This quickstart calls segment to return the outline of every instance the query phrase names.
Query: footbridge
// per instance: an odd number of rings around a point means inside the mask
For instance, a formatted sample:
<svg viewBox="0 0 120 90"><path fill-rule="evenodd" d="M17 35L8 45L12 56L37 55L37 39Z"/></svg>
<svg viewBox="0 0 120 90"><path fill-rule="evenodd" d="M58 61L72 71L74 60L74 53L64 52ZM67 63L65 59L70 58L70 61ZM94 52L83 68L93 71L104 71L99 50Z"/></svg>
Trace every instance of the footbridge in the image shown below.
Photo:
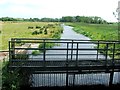
<svg viewBox="0 0 120 90"><path fill-rule="evenodd" d="M109 85L113 84L114 74L116 72L120 73L120 41L110 40L94 40L66 39L54 39L26 38L12 38L9 42L9 67L13 70L17 68L23 68L29 71L33 74L34 82L36 82L32 85L35 87L46 86L69 86L80 85L79 75L86 74L109 73L109 77L108 84ZM35 81L37 77L37 74L39 78L40 76L40 80L36 81ZM71 76L72 74L72 80L71 78L70 80ZM46 78L48 79L42 79L44 78L42 77Z"/></svg>

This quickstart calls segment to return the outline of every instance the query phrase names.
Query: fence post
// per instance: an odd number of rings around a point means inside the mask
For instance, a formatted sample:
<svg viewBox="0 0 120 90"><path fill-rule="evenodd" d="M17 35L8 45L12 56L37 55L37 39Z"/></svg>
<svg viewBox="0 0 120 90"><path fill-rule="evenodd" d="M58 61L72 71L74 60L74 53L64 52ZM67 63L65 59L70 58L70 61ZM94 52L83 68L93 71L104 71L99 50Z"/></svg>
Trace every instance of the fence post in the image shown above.
<svg viewBox="0 0 120 90"><path fill-rule="evenodd" d="M111 86L113 81L114 71L114 62L115 50L115 43L113 43L113 48L112 61L112 71L110 73L110 78L109 85Z"/></svg>
<svg viewBox="0 0 120 90"><path fill-rule="evenodd" d="M77 45L76 56L76 68L78 65L78 43L77 41Z"/></svg>
<svg viewBox="0 0 120 90"><path fill-rule="evenodd" d="M68 87L68 55L69 51L68 53L69 43L67 43L67 50L66 63L66 87Z"/></svg>
<svg viewBox="0 0 120 90"><path fill-rule="evenodd" d="M72 61L73 51L73 41L72 39L71 51L71 59Z"/></svg>
<svg viewBox="0 0 120 90"><path fill-rule="evenodd" d="M13 37L11 40L11 48L9 49L13 49L9 51L11 51L10 55L11 53L11 59L15 59L15 39Z"/></svg>
<svg viewBox="0 0 120 90"><path fill-rule="evenodd" d="M107 70L107 65L108 61L107 63L108 59L107 61L108 57L108 43L106 43L105 52L105 61L106 59L105 64Z"/></svg>
<svg viewBox="0 0 120 90"><path fill-rule="evenodd" d="M99 46L99 42L98 40L97 51L97 61L98 59L98 54Z"/></svg>
<svg viewBox="0 0 120 90"><path fill-rule="evenodd" d="M46 60L45 56L46 50L45 51L46 47L46 43L44 38L43 43L43 56L44 68L45 66L45 60L46 62L45 58Z"/></svg>

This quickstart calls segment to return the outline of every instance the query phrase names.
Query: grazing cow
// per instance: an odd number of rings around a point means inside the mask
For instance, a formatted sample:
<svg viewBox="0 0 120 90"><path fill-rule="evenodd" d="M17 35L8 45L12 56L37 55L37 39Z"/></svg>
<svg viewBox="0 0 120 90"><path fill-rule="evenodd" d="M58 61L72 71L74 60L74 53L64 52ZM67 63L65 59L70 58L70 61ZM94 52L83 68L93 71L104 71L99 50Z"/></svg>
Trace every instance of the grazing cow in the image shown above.
<svg viewBox="0 0 120 90"><path fill-rule="evenodd" d="M29 26L28 25L28 29L33 29L35 27Z"/></svg>
<svg viewBox="0 0 120 90"><path fill-rule="evenodd" d="M36 26L36 29L40 29L41 27L40 26Z"/></svg>

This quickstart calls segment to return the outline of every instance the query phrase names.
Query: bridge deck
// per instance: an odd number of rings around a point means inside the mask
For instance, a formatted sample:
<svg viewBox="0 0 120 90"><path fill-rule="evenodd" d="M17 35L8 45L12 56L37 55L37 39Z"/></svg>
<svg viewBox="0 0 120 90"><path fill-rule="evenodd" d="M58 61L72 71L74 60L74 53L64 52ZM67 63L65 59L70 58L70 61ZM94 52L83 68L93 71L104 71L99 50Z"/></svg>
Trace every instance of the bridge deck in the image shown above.
<svg viewBox="0 0 120 90"><path fill-rule="evenodd" d="M113 70L114 68L117 72L120 68L120 59L119 55L120 50L118 47L120 44L120 42L118 41L114 41L96 40L78 40L60 39L61 40L55 39L36 39L18 38L14 38L9 41L9 54L10 66L8 67L14 68L18 67L34 69L33 71L39 71L48 70L57 71L76 70L86 70L90 71L90 70L94 72L95 71L102 71L107 69L109 71ZM40 53L34 54L32 53L37 51L38 52ZM20 45L23 44L20 48L19 44Z"/></svg>
<svg viewBox="0 0 120 90"><path fill-rule="evenodd" d="M111 85L113 81L114 76L114 72L119 74L120 70L120 50L119 45L120 47L120 41L113 41L107 40L109 41L101 40L80 40L60 39L61 40L55 39L45 39L17 38L13 38L9 43L9 64L10 70L16 70L17 68L24 71L25 69L25 72L30 73L33 75L33 81L35 82L35 86L52 86L50 85L56 86L57 83L57 86L61 85L61 81L64 81L62 82L65 86L69 86L69 82L70 84L72 79L72 85L76 84L80 84L81 83L76 83L77 80L81 82L83 80L79 78L82 76L80 75L90 74L89 73L95 78L91 80L94 80L89 82L96 82L96 77L102 77L98 75L98 76L92 74L97 74L104 73L102 74L104 77L100 82L104 80L109 79L109 85ZM89 75L83 81L83 82L87 82L89 77ZM107 75L108 79L103 74L107 74L105 73L109 74ZM118 80L118 78L115 79Z"/></svg>
<svg viewBox="0 0 120 90"><path fill-rule="evenodd" d="M108 72L113 71L118 72L120 68L120 60L115 60L115 61L113 64L110 60L106 62L105 60L98 61L94 60L79 60L76 64L76 61L67 61L69 62L63 61L44 61L46 62L40 61L30 61L22 60L24 61L17 60L19 61L14 61L10 63L10 67L13 68L18 68L16 67L24 68L28 68L35 71L54 71L58 72L59 71L64 72L68 70L69 71L75 71L75 72L80 73L84 73L82 72L87 73L93 72L91 73L95 72L93 73L100 72ZM77 71L74 70L79 70Z"/></svg>

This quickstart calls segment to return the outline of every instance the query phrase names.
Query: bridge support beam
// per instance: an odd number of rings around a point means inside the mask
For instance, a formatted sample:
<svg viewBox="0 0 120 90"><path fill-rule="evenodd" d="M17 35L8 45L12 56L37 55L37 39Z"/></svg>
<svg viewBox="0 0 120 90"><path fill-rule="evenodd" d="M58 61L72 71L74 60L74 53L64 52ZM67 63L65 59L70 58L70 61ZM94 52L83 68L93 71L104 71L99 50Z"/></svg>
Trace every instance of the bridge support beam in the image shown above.
<svg viewBox="0 0 120 90"><path fill-rule="evenodd" d="M110 72L110 76L109 85L110 87L112 85L113 81L114 72L112 72L114 71Z"/></svg>

